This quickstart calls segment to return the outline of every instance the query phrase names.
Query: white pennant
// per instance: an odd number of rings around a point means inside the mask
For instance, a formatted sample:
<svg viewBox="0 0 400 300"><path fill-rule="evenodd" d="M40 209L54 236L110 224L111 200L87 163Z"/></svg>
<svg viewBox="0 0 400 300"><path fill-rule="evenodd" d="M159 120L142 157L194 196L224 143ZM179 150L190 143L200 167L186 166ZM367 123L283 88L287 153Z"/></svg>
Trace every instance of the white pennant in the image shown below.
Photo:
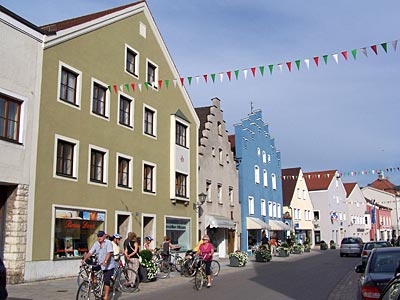
<svg viewBox="0 0 400 300"><path fill-rule="evenodd" d="M395 52L397 48L397 44L398 40L393 41L391 42L394 49Z"/></svg>
<svg viewBox="0 0 400 300"><path fill-rule="evenodd" d="M224 74L223 73L219 73L220 79L221 84L223 81L223 76Z"/></svg>
<svg viewBox="0 0 400 300"><path fill-rule="evenodd" d="M199 83L200 76L196 76L195 79L197 86Z"/></svg>
<svg viewBox="0 0 400 300"><path fill-rule="evenodd" d="M281 73L283 70L283 68L282 63L281 63L277 64L277 65L280 70Z"/></svg>
<svg viewBox="0 0 400 300"><path fill-rule="evenodd" d="M124 92L123 91L123 85L120 85L119 87L120 91Z"/></svg>
<svg viewBox="0 0 400 300"><path fill-rule="evenodd" d="M140 83L138 83L138 87L140 92L142 91L142 84Z"/></svg>
<svg viewBox="0 0 400 300"><path fill-rule="evenodd" d="M365 56L368 57L367 49L364 47L362 49L361 47L361 52L364 53Z"/></svg>
<svg viewBox="0 0 400 300"><path fill-rule="evenodd" d="M309 59L305 59L304 61L306 65L308 70L309 70L309 66L310 60Z"/></svg>
<svg viewBox="0 0 400 300"><path fill-rule="evenodd" d="M338 54L334 53L336 54L332 54L332 56L338 65Z"/></svg>
<svg viewBox="0 0 400 300"><path fill-rule="evenodd" d="M246 69L243 70L244 77L246 80L247 76L248 70Z"/></svg>
<svg viewBox="0 0 400 300"><path fill-rule="evenodd" d="M177 79L174 79L173 82L175 89L177 85Z"/></svg>

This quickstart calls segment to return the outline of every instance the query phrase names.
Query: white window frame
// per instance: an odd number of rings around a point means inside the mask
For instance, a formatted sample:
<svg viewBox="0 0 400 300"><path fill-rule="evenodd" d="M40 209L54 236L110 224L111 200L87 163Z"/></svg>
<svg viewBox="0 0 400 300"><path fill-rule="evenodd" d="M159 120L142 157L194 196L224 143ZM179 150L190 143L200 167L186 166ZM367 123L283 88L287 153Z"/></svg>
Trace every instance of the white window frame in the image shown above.
<svg viewBox="0 0 400 300"><path fill-rule="evenodd" d="M276 177L275 173L272 173L271 176L272 185L272 189L275 190L277 189L277 184Z"/></svg>
<svg viewBox="0 0 400 300"><path fill-rule="evenodd" d="M219 149L219 163L222 167L223 163L223 151L220 147Z"/></svg>
<svg viewBox="0 0 400 300"><path fill-rule="evenodd" d="M135 104L134 98L124 93L119 91L118 94L118 101L117 120L117 124L122 127L133 131L134 129L134 102ZM131 101L130 114L130 121L128 125L120 123L120 101L121 96L126 98L130 100Z"/></svg>
<svg viewBox="0 0 400 300"><path fill-rule="evenodd" d="M54 144L53 173L53 177L59 179L67 180L77 182L78 180L79 155L79 141L68 137L56 134L55 135ZM73 168L72 177L68 177L57 175L57 152L58 140L62 140L70 143L75 144L73 156Z"/></svg>
<svg viewBox="0 0 400 300"><path fill-rule="evenodd" d="M19 121L18 136L18 140L14 140L17 142L21 144L23 144L25 139L25 131L26 133L25 126L25 111L28 98L3 89L0 86L0 93L4 95L4 97L9 98L16 99L14 100L20 102L20 110ZM0 141L9 143L8 140L3 140L3 139Z"/></svg>
<svg viewBox="0 0 400 300"><path fill-rule="evenodd" d="M124 72L134 78L139 79L139 69L140 55L139 51L138 51L129 45L127 44L125 44L125 48L124 63ZM128 49L136 54L135 61L135 69L134 74L131 73L126 70L127 57Z"/></svg>
<svg viewBox="0 0 400 300"><path fill-rule="evenodd" d="M109 150L95 145L89 144L88 151L88 176L87 178L88 184L104 187L108 187L108 174L109 154ZM104 153L104 157L103 176L103 182L101 183L91 181L90 175L91 169L91 154L92 150L94 150L99 151Z"/></svg>
<svg viewBox="0 0 400 300"><path fill-rule="evenodd" d="M268 213L269 217L273 217L273 205L271 201L268 201Z"/></svg>
<svg viewBox="0 0 400 300"><path fill-rule="evenodd" d="M110 119L110 90L108 89L108 85L95 78L91 77L91 88L90 107L90 114L101 119L109 121ZM95 84L100 85L106 91L105 98L105 114L104 116L93 112L93 104L94 86Z"/></svg>
<svg viewBox="0 0 400 300"><path fill-rule="evenodd" d="M158 90L159 71L159 67L158 64L154 63L154 62L147 58L146 59L146 77L145 82L147 82L149 86L153 88L154 90ZM155 76L154 83L152 83L148 82L149 66L149 64L153 65L155 68Z"/></svg>
<svg viewBox="0 0 400 300"><path fill-rule="evenodd" d="M218 185L217 183L217 194L218 202L219 204L223 204L223 186L220 182Z"/></svg>
<svg viewBox="0 0 400 300"><path fill-rule="evenodd" d="M206 182L206 191L207 197L206 201L210 203L211 201L212 203L212 181L208 180Z"/></svg>
<svg viewBox="0 0 400 300"><path fill-rule="evenodd" d="M234 188L230 186L229 189L228 194L230 205L230 206L234 206Z"/></svg>
<svg viewBox="0 0 400 300"><path fill-rule="evenodd" d="M143 129L142 131L144 136L151 137L149 138L157 139L157 110L154 108L146 104L143 104L143 120L142 125ZM145 115L146 109L152 111L153 113L153 135L151 135L145 132Z"/></svg>
<svg viewBox="0 0 400 300"><path fill-rule="evenodd" d="M250 215L254 215L254 197L249 196L248 198L249 214Z"/></svg>
<svg viewBox="0 0 400 300"><path fill-rule="evenodd" d="M261 154L261 150L258 146L257 151L257 155L259 158Z"/></svg>
<svg viewBox="0 0 400 300"><path fill-rule="evenodd" d="M268 188L268 171L265 169L263 169L263 186L266 188Z"/></svg>
<svg viewBox="0 0 400 300"><path fill-rule="evenodd" d="M273 217L276 218L277 216L277 206L275 202L273 202L272 205L273 213Z"/></svg>
<svg viewBox="0 0 400 300"><path fill-rule="evenodd" d="M266 206L266 201L265 199L261 199L261 214L262 216L266 216L267 215Z"/></svg>
<svg viewBox="0 0 400 300"><path fill-rule="evenodd" d="M255 184L259 184L260 182L260 169L258 165L255 165L254 168L254 176Z"/></svg>
<svg viewBox="0 0 400 300"><path fill-rule="evenodd" d="M128 155L117 152L116 155L116 188L122 190L128 191L132 191L133 185L133 157ZM119 186L118 183L118 177L119 157L129 160L129 174L128 185L127 187Z"/></svg>
<svg viewBox="0 0 400 300"><path fill-rule="evenodd" d="M267 159L266 152L264 149L262 152L262 158L263 164L266 164L267 163Z"/></svg>
<svg viewBox="0 0 400 300"><path fill-rule="evenodd" d="M278 202L277 207L277 218L281 218L282 217L281 210L281 206Z"/></svg>
<svg viewBox="0 0 400 300"><path fill-rule="evenodd" d="M57 90L57 101L68 106L76 109L81 110L81 99L82 79L82 72L75 68L61 61L59 61L58 80L57 85L58 83ZM76 103L74 104L67 101L65 101L60 98L61 92L61 83L62 69L64 68L69 70L72 72L77 74L76 98Z"/></svg>
<svg viewBox="0 0 400 300"><path fill-rule="evenodd" d="M154 163L148 161L142 160L142 164L141 181L141 188L142 194L150 195L154 195L154 197L157 193L157 188L156 190L157 184L157 165ZM152 190L153 192L144 191L143 186L144 188L144 166L147 165L154 167L153 168L153 173Z"/></svg>

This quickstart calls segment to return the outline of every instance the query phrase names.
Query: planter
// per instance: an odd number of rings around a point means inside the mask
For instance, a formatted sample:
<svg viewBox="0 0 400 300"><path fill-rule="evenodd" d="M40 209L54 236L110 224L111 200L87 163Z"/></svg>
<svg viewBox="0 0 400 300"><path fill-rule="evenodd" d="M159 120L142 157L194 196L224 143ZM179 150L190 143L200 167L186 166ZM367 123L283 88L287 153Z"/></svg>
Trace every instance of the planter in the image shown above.
<svg viewBox="0 0 400 300"><path fill-rule="evenodd" d="M310 248L306 248L305 247L304 252L311 252L311 249Z"/></svg>
<svg viewBox="0 0 400 300"><path fill-rule="evenodd" d="M149 282L149 281L147 273L147 268L141 265L139 267L139 276L140 282Z"/></svg>
<svg viewBox="0 0 400 300"><path fill-rule="evenodd" d="M320 250L327 250L328 249L328 245L326 244L320 244Z"/></svg>
<svg viewBox="0 0 400 300"><path fill-rule="evenodd" d="M279 251L278 254L279 257L288 257L289 255L289 253L285 251Z"/></svg>
<svg viewBox="0 0 400 300"><path fill-rule="evenodd" d="M292 250L292 254L302 254L303 252L304 251L298 250Z"/></svg>
<svg viewBox="0 0 400 300"><path fill-rule="evenodd" d="M256 262L267 262L271 260L271 255L269 253L265 254L264 254L260 252L255 252L255 258Z"/></svg>
<svg viewBox="0 0 400 300"><path fill-rule="evenodd" d="M237 267L241 266L239 264L239 259L236 257L232 256L230 259L230 266L233 267Z"/></svg>

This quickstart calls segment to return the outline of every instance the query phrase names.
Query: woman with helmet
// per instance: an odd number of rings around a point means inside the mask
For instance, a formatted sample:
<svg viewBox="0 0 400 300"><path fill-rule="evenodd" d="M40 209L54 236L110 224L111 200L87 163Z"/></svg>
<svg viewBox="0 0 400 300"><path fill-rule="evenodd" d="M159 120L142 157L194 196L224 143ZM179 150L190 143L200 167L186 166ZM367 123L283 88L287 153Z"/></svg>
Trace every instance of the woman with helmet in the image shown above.
<svg viewBox="0 0 400 300"><path fill-rule="evenodd" d="M150 245L153 240L154 239L150 236L146 236L145 238L145 242L144 247L146 250L150 250L153 254L154 253L154 249L150 247L152 246Z"/></svg>

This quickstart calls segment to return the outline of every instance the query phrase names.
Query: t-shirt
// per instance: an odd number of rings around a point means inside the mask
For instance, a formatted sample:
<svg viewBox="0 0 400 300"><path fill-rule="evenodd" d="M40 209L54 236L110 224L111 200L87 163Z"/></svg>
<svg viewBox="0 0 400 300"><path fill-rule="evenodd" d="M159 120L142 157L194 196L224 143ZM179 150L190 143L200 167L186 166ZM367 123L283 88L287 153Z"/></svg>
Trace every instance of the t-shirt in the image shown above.
<svg viewBox="0 0 400 300"><path fill-rule="evenodd" d="M164 255L168 255L170 250L170 242L168 241L164 241L162 244L162 251Z"/></svg>
<svg viewBox="0 0 400 300"><path fill-rule="evenodd" d="M204 243L200 245L199 249L201 253L201 256L204 261L211 261L212 259L213 248L214 246L210 243Z"/></svg>
<svg viewBox="0 0 400 300"><path fill-rule="evenodd" d="M119 256L118 256L120 252L120 248L119 245L115 244L117 243L112 242L113 247L114 259L117 260L118 260Z"/></svg>
<svg viewBox="0 0 400 300"><path fill-rule="evenodd" d="M130 241L127 246L127 251L128 255L132 254L135 250L135 243L138 243L135 241ZM133 258L139 258L139 257L138 253L139 252L139 248L138 246L138 251L137 253L130 257Z"/></svg>
<svg viewBox="0 0 400 300"><path fill-rule="evenodd" d="M91 255L92 254L97 254L98 260L101 265L102 270L109 270L114 268L114 263L111 263L111 259L108 260L106 267L102 264L105 260L107 253L111 253L111 257L113 254L113 247L112 242L106 239L105 239L101 245L98 241L95 242L90 250Z"/></svg>

